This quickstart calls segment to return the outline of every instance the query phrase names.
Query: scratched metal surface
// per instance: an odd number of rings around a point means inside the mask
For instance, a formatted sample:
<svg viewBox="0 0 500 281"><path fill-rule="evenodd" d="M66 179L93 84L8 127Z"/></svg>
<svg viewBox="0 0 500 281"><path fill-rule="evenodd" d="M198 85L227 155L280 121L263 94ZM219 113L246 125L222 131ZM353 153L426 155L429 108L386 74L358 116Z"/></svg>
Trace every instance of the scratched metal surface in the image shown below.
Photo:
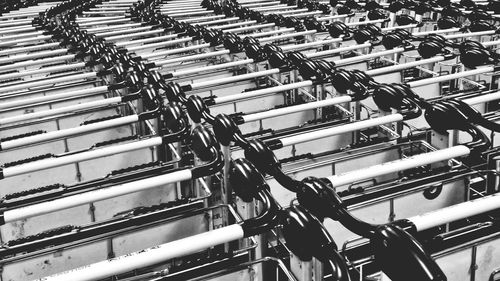
<svg viewBox="0 0 500 281"><path fill-rule="evenodd" d="M18 238L58 226L69 224L81 225L90 222L93 216L97 221L107 218L120 211L143 205L152 205L173 200L172 187L160 187L147 192L141 192L114 199L104 200L95 204L95 216L90 213L89 206L82 206L5 225L0 228L3 241ZM107 157L64 166L5 179L0 184L0 196L11 193L56 183L70 184L102 177L115 170L153 161L153 153L149 148ZM23 148L0 153L0 163L4 163L27 158L42 154L49 153L59 154L68 151L74 151L89 148L98 142L116 139L132 135L137 130L132 126L123 126L103 131ZM82 122L117 114L116 109L107 109L55 119L55 120L5 131L1 131L2 137L39 130L51 131L79 126ZM52 108L59 108L73 104L87 102L102 99L102 96L92 96L69 101L50 104ZM27 112L43 110L48 110L50 106L42 106L34 108L28 108ZM11 116L26 112L11 111L2 116Z"/></svg>
<svg viewBox="0 0 500 281"><path fill-rule="evenodd" d="M2 280L16 281L21 280L30 280L56 273L106 259L112 254L116 256L122 255L179 239L192 235L207 231L210 227L204 214L202 214L148 228L102 241L96 241L86 245L81 245L77 247L69 249L65 249L52 254L47 254L3 265Z"/></svg>
<svg viewBox="0 0 500 281"><path fill-rule="evenodd" d="M16 264L5 265L2 277L6 280L27 280L107 258L109 250L108 245L102 242ZM205 220L186 221L184 225L167 225L114 239L112 243L115 254L121 254L173 240L189 234L194 234L205 230ZM47 229L69 223L76 224L85 224L90 222L89 206L83 206L35 218L4 226L0 229L3 239L8 240L35 233L41 229ZM108 218L120 211L143 205L152 205L171 200L176 196L171 186L94 203L96 221ZM445 187L440 197L432 201L427 200L419 193L395 200L395 211L396 219L414 215L426 210L436 209L463 201L463 183L456 182ZM0 195L12 192L56 182L71 183L76 181L76 170L74 164L46 171L34 173L28 177L22 176L3 181L0 190ZM144 150L80 163L81 181L106 175L109 171L142 163L152 160L151 151ZM279 158L289 157L293 154L312 153L343 147L352 141L351 136L345 135L301 144L291 148L285 148L275 151ZM241 126L244 133L250 133L262 128L280 129L303 123L315 117L313 110L265 120L261 122L253 122ZM213 113L251 112L257 109L267 109L283 104L283 95L274 96L215 107ZM68 139L66 146L71 150L86 148L96 142L130 135L133 129L129 127L121 127L115 129ZM456 281L469 280L466 269L470 262L466 257L471 253L464 252L440 259L440 263L449 275L450 279ZM398 155L391 152L335 164L335 172L339 173L396 159ZM1 155L0 164L34 155L39 151L59 153L65 149L62 141L23 149ZM374 223L386 223L389 218L389 202L384 202L369 207L355 210L353 214L361 219ZM110 110L60 120L58 125L51 121L46 124L29 126L23 130L66 128L74 127L83 121L117 113ZM205 97L211 95L223 96L238 93L255 84L242 83L209 91L199 91L200 95ZM485 265L481 277L486 277L491 264L498 264L496 251L493 245L480 246ZM351 233L337 223L327 220L325 224L338 243L353 237ZM333 170L332 166L322 166L317 168L291 173L292 177L299 179L309 176L323 176L332 174ZM274 180L270 180L271 190L281 204L288 205L294 196L277 185ZM249 280L254 276L251 270L236 273L217 280ZM425 97L430 97L439 92L437 85L416 88L417 93ZM397 73L376 78L381 82L399 82L401 78ZM224 73L185 81L196 82L231 76L231 73ZM367 69L367 65L363 63L345 67L349 69ZM410 123L418 127L425 126L425 120L419 119ZM364 104L371 108L377 108L369 98ZM28 110L43 110L49 108L43 106ZM151 49L136 53L139 55L149 53ZM424 202L421 204L409 204L409 202ZM235 156L241 155L241 151L236 151ZM192 68L199 67L199 64L193 64ZM10 112L7 114L18 114L21 112ZM19 132L15 130L11 131L12 135ZM329 60L340 59L332 56ZM35 269L27 272L25 268Z"/></svg>

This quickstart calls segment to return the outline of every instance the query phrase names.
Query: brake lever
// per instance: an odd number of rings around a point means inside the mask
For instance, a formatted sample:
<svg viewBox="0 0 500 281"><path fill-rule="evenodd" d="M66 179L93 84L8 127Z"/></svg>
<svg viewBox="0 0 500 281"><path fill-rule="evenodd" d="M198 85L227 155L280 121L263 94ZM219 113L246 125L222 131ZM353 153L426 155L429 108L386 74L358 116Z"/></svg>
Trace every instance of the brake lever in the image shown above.
<svg viewBox="0 0 500 281"><path fill-rule="evenodd" d="M438 102L427 108L424 115L426 120L433 130L437 131L438 133L445 134L447 130L459 130L467 133L472 137L472 141L465 144L464 145L470 148L473 154L480 155L492 146L488 137L479 129L473 125L467 114L470 110L463 106L463 110L461 110L452 102ZM453 119L453 123L449 121Z"/></svg>
<svg viewBox="0 0 500 281"><path fill-rule="evenodd" d="M382 270L392 280L433 281L447 281L446 277L435 261L427 254L419 242L412 236L400 227L393 224L375 225L364 222L352 216L347 210L345 205L336 192L329 185L328 180L313 178L308 178L303 181L303 188L297 195L300 204L319 218L329 217L340 222L351 231L363 237L370 239L370 244L372 248L377 262ZM396 262L402 259L406 260L405 263Z"/></svg>
<svg viewBox="0 0 500 281"><path fill-rule="evenodd" d="M481 113L469 105L464 102L460 100L454 99L444 100L443 103L447 103L452 105L463 113L467 118L471 122L481 126L489 130L496 132L500 132L500 124L489 120L483 117Z"/></svg>
<svg viewBox="0 0 500 281"><path fill-rule="evenodd" d="M264 178L250 162L244 159L237 159L233 161L232 160L229 172L229 180L237 196L241 198L245 202L250 202L256 199L262 202L264 206L262 212L256 217L243 221L242 226L246 237L260 234L277 226L280 222L280 210L282 209L270 193L270 188L266 183Z"/></svg>
<svg viewBox="0 0 500 281"><path fill-rule="evenodd" d="M213 125L215 122L215 117L210 113L210 109L207 106L204 100L200 97L196 95L191 95L187 100L185 104L188 114L192 120L196 123L200 123L202 119L206 120L209 124Z"/></svg>
<svg viewBox="0 0 500 281"><path fill-rule="evenodd" d="M332 276L333 280L340 281L352 281L348 268L346 260L338 252L337 246L328 232L320 221L301 206L293 206L283 211L282 215L283 227L283 235L288 248L303 261L310 261L313 256L331 268Z"/></svg>

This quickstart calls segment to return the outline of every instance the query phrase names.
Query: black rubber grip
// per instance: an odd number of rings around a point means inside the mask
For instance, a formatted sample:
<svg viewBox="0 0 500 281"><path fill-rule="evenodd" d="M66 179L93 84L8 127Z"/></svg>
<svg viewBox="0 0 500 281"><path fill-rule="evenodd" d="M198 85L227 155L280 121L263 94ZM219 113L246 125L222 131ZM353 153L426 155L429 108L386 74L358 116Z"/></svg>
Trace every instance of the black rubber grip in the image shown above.
<svg viewBox="0 0 500 281"><path fill-rule="evenodd" d="M3 138L0 139L0 142L4 142L13 140L27 137L42 134L47 132L44 130L38 130L32 132L15 135Z"/></svg>
<svg viewBox="0 0 500 281"><path fill-rule="evenodd" d="M4 195L4 200L9 200L16 199L18 198L36 194L36 193L40 193L49 191L62 188L65 188L66 186L62 184L53 184L51 185L44 186L17 192L12 193Z"/></svg>
<svg viewBox="0 0 500 281"><path fill-rule="evenodd" d="M124 117L120 114L115 114L117 115L108 116L100 118L89 120L85 121L80 124L80 126L87 125L104 121L115 119L122 117Z"/></svg>
<svg viewBox="0 0 500 281"><path fill-rule="evenodd" d="M100 147L109 145L126 141L133 140L137 139L139 137L135 135L131 135L133 136L129 136L121 138L114 139L97 143L93 146L96 147Z"/></svg>
<svg viewBox="0 0 500 281"><path fill-rule="evenodd" d="M110 172L110 175L113 176L139 170L152 167L158 166L163 162L159 161L154 161L156 162L151 162L143 164L137 165L130 167L125 168L117 170L114 170Z"/></svg>
<svg viewBox="0 0 500 281"><path fill-rule="evenodd" d="M6 244L7 246L11 247L43 239L70 232L74 230L80 228L72 225L66 225L68 226L64 226L49 230L33 235L28 236L8 241Z"/></svg>
<svg viewBox="0 0 500 281"><path fill-rule="evenodd" d="M54 154L48 153L49 154L45 154L33 157L15 161L3 164L3 168L5 168L11 167L23 164L40 160L50 158L55 156Z"/></svg>
<svg viewBox="0 0 500 281"><path fill-rule="evenodd" d="M189 203L189 199L187 198L182 198L176 200L158 204L147 207L138 207L132 210L132 214L135 216L144 214L161 210L166 209L185 204Z"/></svg>

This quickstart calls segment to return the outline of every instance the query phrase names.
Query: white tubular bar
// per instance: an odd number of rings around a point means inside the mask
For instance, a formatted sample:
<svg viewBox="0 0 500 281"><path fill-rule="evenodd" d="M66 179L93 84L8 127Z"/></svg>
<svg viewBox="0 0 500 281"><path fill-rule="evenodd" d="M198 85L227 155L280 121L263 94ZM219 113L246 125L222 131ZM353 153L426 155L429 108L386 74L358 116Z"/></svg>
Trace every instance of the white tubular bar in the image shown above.
<svg viewBox="0 0 500 281"><path fill-rule="evenodd" d="M111 1L104 3L106 4L101 4L103 5L107 5L105 6L112 5L127 5L125 4L132 5L130 4L137 2L133 0L113 0L115 1Z"/></svg>
<svg viewBox="0 0 500 281"><path fill-rule="evenodd" d="M227 68L232 67L249 64L254 62L253 59L247 59L245 60L241 60L225 63L213 65L208 66L195 69L184 70L182 71L177 71L172 73L173 77L178 77L184 75L189 75L197 73L212 71Z"/></svg>
<svg viewBox="0 0 500 281"><path fill-rule="evenodd" d="M191 171L188 169L168 173L163 175L140 180L132 182L99 189L92 191L70 196L41 203L27 206L16 209L6 211L4 214L6 223L37 216L78 206L114 197L141 191L148 189L182 181L189 180L192 178Z"/></svg>
<svg viewBox="0 0 500 281"><path fill-rule="evenodd" d="M127 13L126 9L120 8L116 8L112 9L108 8L109 9L99 10L93 9L93 11L92 8L90 10L81 12L82 16L86 16L97 17L99 18L103 16L109 17L110 16L123 15Z"/></svg>
<svg viewBox="0 0 500 281"><path fill-rule="evenodd" d="M123 7L127 8L133 3L131 2L125 2L111 1L107 1L109 2L104 2L106 3L96 5L96 7L104 7L102 8L111 7Z"/></svg>
<svg viewBox="0 0 500 281"><path fill-rule="evenodd" d="M11 12L4 14L0 17L0 21L4 22L15 21L28 20L33 18L38 13L31 12L31 13L16 11L11 11Z"/></svg>
<svg viewBox="0 0 500 281"><path fill-rule="evenodd" d="M153 34L165 32L163 30L159 29L151 29L151 27L139 27L141 28L136 28L132 31L133 33L126 32L122 31L109 32L98 35L96 36L100 37L104 37L105 40L110 41L120 40L137 37L138 36L152 35Z"/></svg>
<svg viewBox="0 0 500 281"><path fill-rule="evenodd" d="M8 34L17 33L31 32L37 30L36 27L27 25L25 26L19 26L2 28L2 30L0 30L0 35L5 36Z"/></svg>
<svg viewBox="0 0 500 281"><path fill-rule="evenodd" d="M116 10L121 9L119 10L124 10L124 8L122 7L118 7L106 5L104 6L97 6L94 8L90 8L90 10L97 11L101 11Z"/></svg>
<svg viewBox="0 0 500 281"><path fill-rule="evenodd" d="M400 64L393 65L376 69L369 70L365 72L367 75L374 76L380 75L384 74L403 70L417 66L424 65L424 64L433 63L445 60L445 56L437 56L427 59L417 60L417 61Z"/></svg>
<svg viewBox="0 0 500 281"><path fill-rule="evenodd" d="M197 6L197 7L200 6L200 2L198 1L176 1L174 2L173 2L162 4L163 7L174 6L186 5Z"/></svg>
<svg viewBox="0 0 500 281"><path fill-rule="evenodd" d="M129 5L136 2L137 1L131 0L113 0L115 1L110 1L105 3L106 7L108 5L114 5L118 4L121 5L125 4L129 4Z"/></svg>
<svg viewBox="0 0 500 281"><path fill-rule="evenodd" d="M75 136L81 134L93 132L110 128L122 126L137 122L139 119L138 115L131 115L124 117L108 120L103 121L86 125L79 126L45 133L22 138L16 139L10 141L0 142L1 146L3 150L18 148L31 145L37 144L48 141L56 140L61 138L65 138Z"/></svg>
<svg viewBox="0 0 500 281"><path fill-rule="evenodd" d="M160 66L172 63L181 62L185 62L195 60L212 57L215 56L219 56L228 54L231 52L228 50L220 50L222 51L209 52L197 54L196 55L184 56L174 58L165 60L161 60L155 61L155 66Z"/></svg>
<svg viewBox="0 0 500 281"><path fill-rule="evenodd" d="M69 55L57 56L38 60L34 60L24 61L16 63L5 65L0 66L0 72L11 70L18 68L29 66L45 64L58 62L70 60L75 58L75 54L71 54Z"/></svg>
<svg viewBox="0 0 500 281"><path fill-rule="evenodd" d="M189 7L191 8L181 7L183 6L175 8L173 7L161 8L158 10L163 11L180 12L196 11L200 11L204 10L204 8L200 6L195 8Z"/></svg>
<svg viewBox="0 0 500 281"><path fill-rule="evenodd" d="M280 4L280 2L278 1L269 1L271 2L259 3L252 3L240 5L247 8L258 7L270 5L272 6Z"/></svg>
<svg viewBox="0 0 500 281"><path fill-rule="evenodd" d="M315 30L309 30L307 31L297 32L293 33L280 35L276 36L269 37L260 39L260 43L275 41L293 37L300 36L309 35L317 33L317 31Z"/></svg>
<svg viewBox="0 0 500 281"><path fill-rule="evenodd" d="M282 138L279 140L284 147L323 138L336 135L352 132L359 130L403 120L403 116L400 114L392 114L384 116L351 123L344 125L326 129L306 133L299 135Z"/></svg>
<svg viewBox="0 0 500 281"><path fill-rule="evenodd" d="M182 6L197 7L201 7L199 2L183 1L177 1L174 3L169 3L161 4L160 6L161 8L170 7L178 7Z"/></svg>
<svg viewBox="0 0 500 281"><path fill-rule="evenodd" d="M271 110L241 116L245 122L250 122L270 118L303 111L325 107L342 103L346 103L352 101L352 98L348 96L341 96L333 98L319 101L318 101L292 106Z"/></svg>
<svg viewBox="0 0 500 281"><path fill-rule="evenodd" d="M172 13L177 13L177 11L185 11L185 10L190 8L196 11L206 11L206 8L200 6L195 4L183 4L179 3L174 5L174 4L166 6L160 7L159 9L162 13L163 14L167 15L171 8L173 8Z"/></svg>
<svg viewBox="0 0 500 281"><path fill-rule="evenodd" d="M22 17L20 16L28 18L29 17L33 17L39 14L38 12L26 12L24 13L16 13L12 14L2 15L2 19L7 19L9 18Z"/></svg>
<svg viewBox="0 0 500 281"><path fill-rule="evenodd" d="M495 34L496 31L494 30L491 30L487 31L476 32L457 34L447 35L443 36L447 39L454 39L467 37L482 36L487 35L491 35Z"/></svg>
<svg viewBox="0 0 500 281"><path fill-rule="evenodd" d="M5 47L14 46L21 43L25 43L39 41L43 41L48 40L52 38L52 36L48 35L41 35L34 37L30 38L26 38L14 40L10 41L0 42L0 47Z"/></svg>
<svg viewBox="0 0 500 281"><path fill-rule="evenodd" d="M120 145L116 145L84 152L69 155L56 158L45 159L16 166L5 168L3 170L4 176L5 178L33 172L57 167L79 162L113 155L156 146L162 144L162 137L154 137L152 138Z"/></svg>
<svg viewBox="0 0 500 281"><path fill-rule="evenodd" d="M262 24L246 26L245 27L235 28L222 31L224 32L232 32L236 33L251 30L262 28L274 27L276 25L273 23L265 23L267 24Z"/></svg>
<svg viewBox="0 0 500 281"><path fill-rule="evenodd" d="M163 5L160 9L164 11L168 11L168 9L173 8L185 8L183 9L190 8L197 9L202 8L202 10L206 10L206 9L200 6L199 3L176 3L178 4Z"/></svg>
<svg viewBox="0 0 500 281"><path fill-rule="evenodd" d="M192 7L194 8L201 7L199 2L194 2L184 1L180 2L176 1L175 3L171 3L165 4L161 6L162 8L179 7ZM206 10L203 6L202 8L205 10Z"/></svg>
<svg viewBox="0 0 500 281"><path fill-rule="evenodd" d="M462 78L473 75L476 75L489 72L493 72L495 68L491 67L482 67L477 69L476 69L452 74L439 76L420 80L407 83L407 85L413 88L427 85L455 79Z"/></svg>
<svg viewBox="0 0 500 281"><path fill-rule="evenodd" d="M461 145L412 156L407 158L401 159L380 164L361 169L355 170L340 174L331 176L327 178L331 183L333 187L337 187L373 178L379 176L388 174L438 162L452 159L470 154L470 150L467 146Z"/></svg>
<svg viewBox="0 0 500 281"><path fill-rule="evenodd" d="M492 93L466 99L465 99L462 101L470 105L475 105L492 101L500 99L500 91Z"/></svg>
<svg viewBox="0 0 500 281"><path fill-rule="evenodd" d="M79 23L88 22L95 22L96 20L96 18L94 17L80 17L75 20ZM122 19L125 17L123 16L110 16L108 17L99 17L99 20L107 20Z"/></svg>
<svg viewBox="0 0 500 281"><path fill-rule="evenodd" d="M105 6L101 7L97 7L88 9L91 11L100 11L104 12L109 11L121 11L125 10L121 7L108 7Z"/></svg>
<svg viewBox="0 0 500 281"><path fill-rule="evenodd" d="M330 16L318 17L317 20L320 21L326 21L338 19L345 18L349 16L345 14L346 15L336 15Z"/></svg>
<svg viewBox="0 0 500 281"><path fill-rule="evenodd" d="M0 16L0 20L4 20L4 21L9 19L12 18L20 17L33 18L33 16L38 14L38 12L46 11L44 10L51 6L40 6L36 5L38 6L25 7L21 9L17 10L12 10Z"/></svg>
<svg viewBox="0 0 500 281"><path fill-rule="evenodd" d="M35 87L49 85L57 83L67 82L77 80L93 78L97 78L97 73L93 72L88 72L90 73L86 73L74 75L69 75L61 77L42 80L31 82L27 81L27 82L5 87L0 87L0 93L3 93L32 88Z"/></svg>
<svg viewBox="0 0 500 281"><path fill-rule="evenodd" d="M263 14L265 15L273 13L274 14L279 14L284 15L289 14L293 14L297 13L298 14L302 12L308 12L308 9L306 8L301 8L303 9L283 10L272 12L264 12Z"/></svg>
<svg viewBox="0 0 500 281"><path fill-rule="evenodd" d="M270 0L243 0L238 2L241 4L256 3L264 2L268 2Z"/></svg>
<svg viewBox="0 0 500 281"><path fill-rule="evenodd" d="M196 12L202 11L206 10L202 7L185 7L182 6L178 7L172 7L160 8L159 11L164 12L162 13L168 14L168 12L177 13L183 13L191 11ZM181 19L180 21L182 21Z"/></svg>
<svg viewBox="0 0 500 281"><path fill-rule="evenodd" d="M183 38L157 43L148 44L144 45L131 47L127 48L129 50L128 51L132 52L138 50L150 48L163 47L192 41L193 38L191 37L183 37Z"/></svg>
<svg viewBox="0 0 500 281"><path fill-rule="evenodd" d="M12 63L18 61L26 61L32 59L40 58L44 57L55 56L63 54L67 54L68 50L63 48L64 49L60 49L45 51L39 52L26 54L13 56L12 57L0 58L0 62L1 64L8 63ZM33 61L32 64L36 64Z"/></svg>
<svg viewBox="0 0 500 281"><path fill-rule="evenodd" d="M199 11L183 13L174 13L168 15L171 17L185 17L189 16L202 15L211 14L214 12L211 10L207 10L203 11Z"/></svg>
<svg viewBox="0 0 500 281"><path fill-rule="evenodd" d="M74 91L69 91L65 93L47 95L47 96L38 97L26 99L22 99L9 102L0 102L0 110L2 110L24 106L28 106L40 103L48 102L67 98L85 96L92 95L103 94L108 92L108 86L99 86L101 87L96 87ZM0 124L2 124L2 121L0 121Z"/></svg>
<svg viewBox="0 0 500 281"><path fill-rule="evenodd" d="M187 16L185 17L199 16L195 18L201 18L206 15L208 14L212 14L211 16L226 17L223 15L214 15L214 11L205 9L206 10L196 11L178 12L166 13L169 15L167 16L175 17L177 16L182 17Z"/></svg>
<svg viewBox="0 0 500 281"><path fill-rule="evenodd" d="M309 80L304 81L295 83L286 84L279 86L266 88L253 91L245 92L233 95L218 97L214 99L215 103L218 104L236 101L240 100L245 99L272 94L303 87L312 86L313 82Z"/></svg>
<svg viewBox="0 0 500 281"><path fill-rule="evenodd" d="M162 4L162 6L170 6L187 5L196 5L200 6L200 5L199 1L189 0L191 1L184 0L186 1L178 1Z"/></svg>
<svg viewBox="0 0 500 281"><path fill-rule="evenodd" d="M187 75L207 71L211 71L228 67L232 67L240 65L254 62L252 59L250 59L237 61L214 65L209 66L200 68L181 71L177 71L172 73L174 77L178 77L182 75ZM158 61L154 64L161 65L177 62L183 62L214 56L229 54L229 50L224 50L220 51L214 52L209 52L191 56L187 56L168 60ZM333 43L343 41L340 39L333 39L329 40L300 44L289 46L285 50L290 50L306 48L313 46L322 45L329 43ZM284 50L286 48L281 48Z"/></svg>
<svg viewBox="0 0 500 281"><path fill-rule="evenodd" d="M1 50L0 53L1 56L8 55L16 54L17 53L34 51L39 50L47 49L60 46L60 43L56 42L52 43L50 43L32 46L24 47L13 48L5 50ZM28 55L29 54L25 54L24 56Z"/></svg>
<svg viewBox="0 0 500 281"><path fill-rule="evenodd" d="M285 51L298 50L312 47L329 45L330 44L342 42L342 38L336 38L334 39L320 40L306 43L291 45L281 47L282 50Z"/></svg>
<svg viewBox="0 0 500 281"><path fill-rule="evenodd" d="M418 26L417 24L408 24L410 25L396 26L388 27L380 29L384 32L393 31L393 30L402 29L414 28Z"/></svg>
<svg viewBox="0 0 500 281"><path fill-rule="evenodd" d="M318 52L306 54L305 53L306 57L311 58L324 56L341 53L342 52L353 50L370 47L372 46L371 43L364 43L362 44L358 44L345 47L331 49L331 50L320 51Z"/></svg>
<svg viewBox="0 0 500 281"><path fill-rule="evenodd" d="M229 24L215 26L211 26L208 28L213 29L227 29L235 27L250 25L255 24L258 22L254 20L250 20L250 21L237 22Z"/></svg>
<svg viewBox="0 0 500 281"><path fill-rule="evenodd" d="M18 20L20 21L14 20L0 23L0 28L8 27L12 27L14 26L19 27L17 26L27 25L32 23L32 20L26 20L22 19L24 20Z"/></svg>
<svg viewBox="0 0 500 281"><path fill-rule="evenodd" d="M5 28L1 30L0 29L0 34L8 34L12 33L23 32L35 30L35 27L31 26L27 26L23 27L15 27Z"/></svg>
<svg viewBox="0 0 500 281"><path fill-rule="evenodd" d="M255 8L251 10L260 11L265 15L273 13L274 14L284 14L296 12L300 12L307 11L307 9L301 8L299 10L297 6L289 6L285 4L280 4L278 5L270 6Z"/></svg>
<svg viewBox="0 0 500 281"><path fill-rule="evenodd" d="M206 8L201 6L200 7L200 3L187 3L189 2L183 3L180 2L178 3L165 4L159 7L163 11L169 11L169 8L185 8L183 9L189 8L198 9L206 11ZM163 14L167 14L169 13L165 13ZM174 11L175 13L175 10Z"/></svg>
<svg viewBox="0 0 500 281"><path fill-rule="evenodd" d="M497 41L492 41L482 42L483 46L487 47L499 45L500 44L500 40L495 40Z"/></svg>
<svg viewBox="0 0 500 281"><path fill-rule="evenodd" d="M241 81L268 75L277 74L279 73L279 69L269 69L271 70L260 71L246 74L223 78L200 82L191 84L191 87L193 90L196 89L212 86L224 84Z"/></svg>
<svg viewBox="0 0 500 281"><path fill-rule="evenodd" d="M3 40L8 40L25 37L32 36L42 35L45 32L41 31L34 31L32 32L27 33L23 33L12 35L4 36L0 37Z"/></svg>
<svg viewBox="0 0 500 281"><path fill-rule="evenodd" d="M354 22L346 23L346 26L354 26L370 24L382 23L386 21L387 20L381 19L379 20L372 20L364 21Z"/></svg>
<svg viewBox="0 0 500 281"><path fill-rule="evenodd" d="M369 53L371 54L362 55L344 59L339 59L341 60L334 61L337 66L345 65L354 63L367 60L370 59L375 58L386 55L390 55L403 52L406 50L403 48L395 48L393 49L379 52Z"/></svg>
<svg viewBox="0 0 500 281"><path fill-rule="evenodd" d="M104 3L96 5L96 7L124 7L128 8L133 2L129 1L109 1Z"/></svg>
<svg viewBox="0 0 500 281"><path fill-rule="evenodd" d="M258 32L250 34L246 34L238 35L242 38L249 36L255 37L255 38L268 36L277 34L282 33L286 33L293 32L296 30L293 28L282 28L278 29L265 32Z"/></svg>
<svg viewBox="0 0 500 281"><path fill-rule="evenodd" d="M118 42L114 44L118 47L122 47L132 45L149 43L153 42L162 41L168 39L176 38L179 36L176 34L169 34L171 35L167 35L152 37L144 39L133 40L122 42Z"/></svg>
<svg viewBox="0 0 500 281"><path fill-rule="evenodd" d="M321 15L323 13L320 11L313 11L309 12L306 12L294 14L292 15L298 18L303 17L313 16L317 15Z"/></svg>
<svg viewBox="0 0 500 281"><path fill-rule="evenodd" d="M451 33L452 33L460 31L460 28L451 28L449 29L445 29L429 31L421 32L415 32L411 34L414 36L425 36L431 34Z"/></svg>
<svg viewBox="0 0 500 281"><path fill-rule="evenodd" d="M213 20L197 22L196 24L200 25L201 26L207 26L231 21L235 21L240 20L238 17L226 18L222 15L218 16L215 16L199 18L198 20L206 20L211 19ZM189 19L182 20L182 22L193 22L197 20L193 19L189 18Z"/></svg>
<svg viewBox="0 0 500 281"><path fill-rule="evenodd" d="M202 44L190 46L189 46L181 48L178 48L170 50L153 52L147 54L141 55L142 58L147 59L155 57L164 56L180 53L206 48L207 48L211 47L209 43L206 43Z"/></svg>
<svg viewBox="0 0 500 281"><path fill-rule="evenodd" d="M11 19L0 17L0 27L5 27L4 23L5 24L16 24L16 26L8 25L6 25L7 27L12 28L16 28L28 26L34 27L29 23L32 23L32 19L27 18L23 18ZM29 20L28 24L25 24L26 20L27 21Z"/></svg>
<svg viewBox="0 0 500 281"><path fill-rule="evenodd" d="M407 219L415 225L417 231L422 231L441 225L462 219L498 209L500 208L500 192L495 194L489 195L481 198L465 202L454 205L420 215L408 218Z"/></svg>
<svg viewBox="0 0 500 281"><path fill-rule="evenodd" d="M83 63L78 63L62 65L37 69L36 70L17 72L19 73L12 73L1 75L0 76L0 80L5 80L9 79L20 78L26 76L38 74L54 72L70 70L80 68L86 67L86 63L82 62Z"/></svg>
<svg viewBox="0 0 500 281"><path fill-rule="evenodd" d="M111 1L104 3L98 6L99 7L124 7L125 9L129 8L132 4L136 2L137 1Z"/></svg>
<svg viewBox="0 0 500 281"><path fill-rule="evenodd" d="M215 20L215 23L220 22L225 22L230 21L239 20L239 18L232 17L230 18L226 18L225 15L203 15L205 16L197 17L190 17L179 19L179 22L188 23L190 23L202 25L209 25L212 24ZM188 13L190 12L186 12L184 13Z"/></svg>
<svg viewBox="0 0 500 281"><path fill-rule="evenodd" d="M244 238L244 231L240 225L236 224L224 227L171 242L140 251L104 261L92 264L37 280L38 281L93 281L137 269L165 262L171 259L188 255L213 246Z"/></svg>
<svg viewBox="0 0 500 281"><path fill-rule="evenodd" d="M260 11L268 11L281 10L285 8L288 9L297 8L297 6L289 6L285 4L279 4L275 5L272 5L272 7L266 7L268 6L254 8L251 10Z"/></svg>
<svg viewBox="0 0 500 281"><path fill-rule="evenodd" d="M199 1L189 0L185 0L183 1L177 1L164 4L162 5L165 6L169 6L186 5L198 5L199 7Z"/></svg>
<svg viewBox="0 0 500 281"><path fill-rule="evenodd" d="M40 12L44 11L45 7L33 6L31 7L26 7L19 10L13 10L0 16L0 20L4 21L9 19L18 17L33 18L33 16L38 14Z"/></svg>
<svg viewBox="0 0 500 281"><path fill-rule="evenodd" d="M87 29L87 31L91 33L95 33L98 36L104 34L110 35L107 33L112 33L110 32L101 32L100 34L100 31L104 31L118 29L124 29L121 31L125 30L129 32L131 30L127 29L133 27L139 27L143 25L140 23L132 23L130 24L126 24L111 26L106 26L102 27L92 28ZM112 32L116 32L118 31L114 31Z"/></svg>
<svg viewBox="0 0 500 281"><path fill-rule="evenodd" d="M112 24L125 23L130 21L131 20L127 18L123 18L121 19L106 20L100 21L91 21L78 24L81 26L79 27L86 27L91 26Z"/></svg>
<svg viewBox="0 0 500 281"><path fill-rule="evenodd" d="M41 7L34 6L32 7L24 8L17 10L13 10L6 13L1 16L1 19L8 19L8 18L21 16L30 17L34 15L38 15L35 12L40 10Z"/></svg>
<svg viewBox="0 0 500 281"><path fill-rule="evenodd" d="M44 118L61 114L76 112L81 110L90 109L98 107L103 106L119 103L122 101L121 97L115 97L94 101L57 108L36 112L26 114L22 114L4 118L0 119L0 125L3 125L27 121L42 118Z"/></svg>

